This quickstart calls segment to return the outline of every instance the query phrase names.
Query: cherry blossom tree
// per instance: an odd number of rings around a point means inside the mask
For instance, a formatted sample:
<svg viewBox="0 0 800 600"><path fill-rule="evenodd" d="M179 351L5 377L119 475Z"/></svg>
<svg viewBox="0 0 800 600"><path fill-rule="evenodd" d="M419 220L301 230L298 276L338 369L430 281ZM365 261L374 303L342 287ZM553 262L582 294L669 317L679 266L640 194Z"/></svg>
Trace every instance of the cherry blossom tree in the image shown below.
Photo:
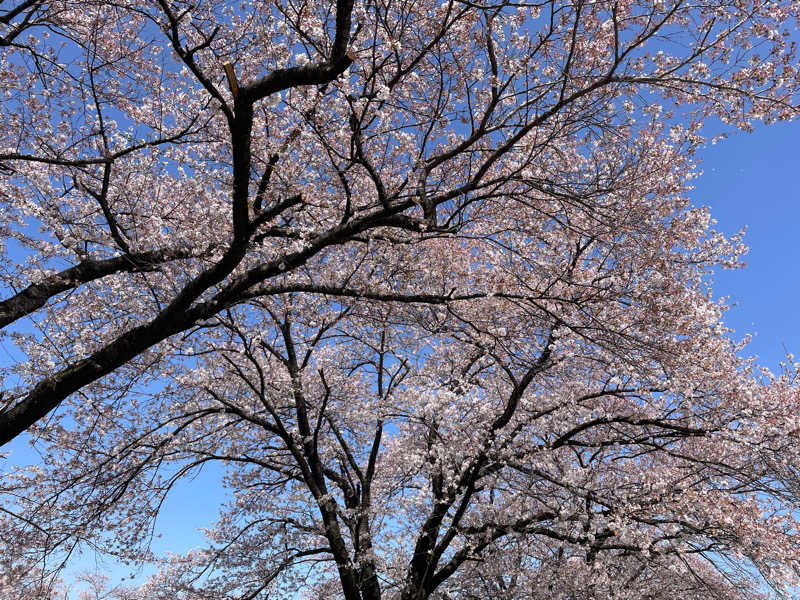
<svg viewBox="0 0 800 600"><path fill-rule="evenodd" d="M75 548L89 546L127 563L156 565L156 574L137 586L104 590L102 576L88 576L92 597L209 599L308 598L443 600L534 598L763 598L792 590L800 565L796 365L776 376L739 357L708 284L713 268L737 266L744 247L714 231L709 213L688 203L696 152L705 142L706 126L741 129L797 116L797 59L789 31L800 16L800 2L647 0L507 2L386 2L22 1L0 9L0 71L5 95L0 130L3 331L20 358L4 367L0 443L28 430L42 456L41 465L8 470L0 486L0 598L63 598L59 574ZM158 510L175 485L211 462L224 464L229 498L205 546L180 556L154 557L148 548Z"/></svg>

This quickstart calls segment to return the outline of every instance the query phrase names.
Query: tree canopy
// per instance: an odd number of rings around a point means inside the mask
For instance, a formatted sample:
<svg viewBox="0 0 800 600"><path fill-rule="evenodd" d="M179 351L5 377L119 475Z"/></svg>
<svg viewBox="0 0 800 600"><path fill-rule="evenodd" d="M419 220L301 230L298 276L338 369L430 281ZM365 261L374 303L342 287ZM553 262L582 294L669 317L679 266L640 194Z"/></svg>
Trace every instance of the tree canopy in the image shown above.
<svg viewBox="0 0 800 600"><path fill-rule="evenodd" d="M27 432L41 453L41 464L6 470L0 483L0 598L42 600L66 593L58 574L76 547L91 547L123 562L157 567L147 582L104 590L101 573L86 576L98 598L201 600L319 599L370 600L768 598L768 591L790 593L800 571L797 365L774 375L739 357L708 283L713 268L738 266L742 241L716 233L709 211L689 203L696 153L712 134L797 117L798 60L792 34L800 18L800 1L749 0L337 1L18 0L0 7L0 204L0 328L18 350L2 369L0 444ZM223 464L229 498L205 546L179 556L155 557L148 550L153 523L173 486L210 462Z"/></svg>

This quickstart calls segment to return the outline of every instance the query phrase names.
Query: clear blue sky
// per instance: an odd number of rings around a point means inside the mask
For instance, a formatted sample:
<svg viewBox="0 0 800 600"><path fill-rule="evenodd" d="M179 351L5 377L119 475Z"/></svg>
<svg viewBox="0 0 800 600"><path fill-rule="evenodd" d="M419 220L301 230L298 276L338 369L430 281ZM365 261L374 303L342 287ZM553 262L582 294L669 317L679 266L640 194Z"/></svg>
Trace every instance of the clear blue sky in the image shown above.
<svg viewBox="0 0 800 600"><path fill-rule="evenodd" d="M703 153L703 175L697 181L692 200L695 205L707 205L718 222L717 230L730 234L746 226L745 242L751 249L745 259L746 269L720 271L715 278L714 291L716 297L729 296L729 304L735 304L725 316L725 323L735 329L734 338L739 339L749 332L755 335L746 355L759 355L759 363L773 370L784 356L784 345L789 352L800 355L800 213L800 121L759 128L752 134L737 133L715 146L709 146Z"/></svg>

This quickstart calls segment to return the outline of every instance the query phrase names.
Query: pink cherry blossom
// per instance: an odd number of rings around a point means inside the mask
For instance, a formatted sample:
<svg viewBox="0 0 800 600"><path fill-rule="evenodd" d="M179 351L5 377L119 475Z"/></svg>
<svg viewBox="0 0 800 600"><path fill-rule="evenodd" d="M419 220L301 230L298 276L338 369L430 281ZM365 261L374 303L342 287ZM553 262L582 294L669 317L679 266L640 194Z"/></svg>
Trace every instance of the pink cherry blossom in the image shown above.
<svg viewBox="0 0 800 600"><path fill-rule="evenodd" d="M369 600L768 598L800 585L797 364L775 375L740 357L707 283L713 268L738 266L744 245L715 231L709 211L690 205L689 196L707 123L742 130L798 115L798 57L789 30L800 15L796 0L467 2L462 0L296 2L16 0L0 7L0 261L0 328L17 353L2 369L0 444L27 432L42 457L36 466L5 468L0 484L0 599ZM178 555L156 556L149 547L155 521L170 490L210 462L224 465L227 497L205 546ZM83 547L154 574L113 587L100 572L70 582L62 570Z"/></svg>

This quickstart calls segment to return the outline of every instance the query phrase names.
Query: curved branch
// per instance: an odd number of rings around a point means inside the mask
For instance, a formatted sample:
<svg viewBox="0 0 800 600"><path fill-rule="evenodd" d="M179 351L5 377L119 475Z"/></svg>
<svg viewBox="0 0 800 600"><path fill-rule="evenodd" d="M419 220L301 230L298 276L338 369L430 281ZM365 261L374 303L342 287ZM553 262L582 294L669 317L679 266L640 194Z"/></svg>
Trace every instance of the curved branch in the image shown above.
<svg viewBox="0 0 800 600"><path fill-rule="evenodd" d="M32 313L43 306L51 298L62 292L76 288L81 285L113 274L125 272L138 272L151 270L154 266L168 262L193 257L192 253L186 250L172 249L161 249L146 252L125 254L112 258L100 260L85 260L74 266L47 277L37 283L30 285L14 295L0 302L0 329L17 320Z"/></svg>

